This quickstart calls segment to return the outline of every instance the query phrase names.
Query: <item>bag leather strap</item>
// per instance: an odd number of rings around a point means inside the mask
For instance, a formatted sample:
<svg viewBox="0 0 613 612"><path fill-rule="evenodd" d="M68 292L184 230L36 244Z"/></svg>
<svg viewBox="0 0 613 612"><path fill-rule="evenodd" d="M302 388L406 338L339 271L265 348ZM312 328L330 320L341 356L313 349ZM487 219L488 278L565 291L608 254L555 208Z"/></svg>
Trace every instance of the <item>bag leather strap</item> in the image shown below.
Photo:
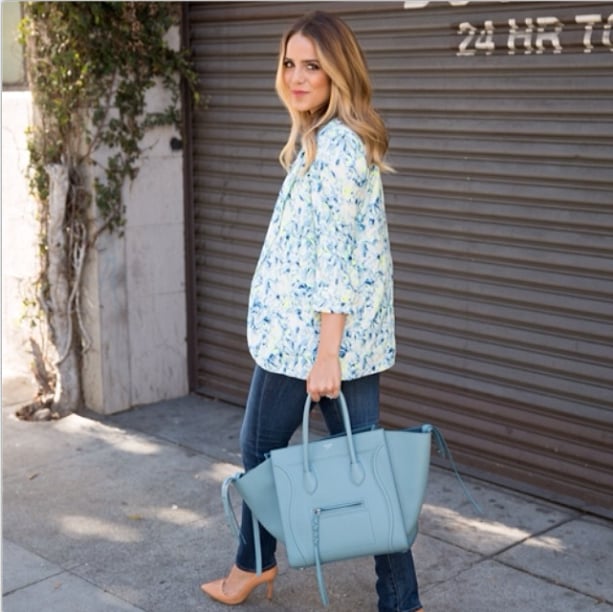
<svg viewBox="0 0 613 612"><path fill-rule="evenodd" d="M341 410L346 436L350 466L350 472L352 480L357 486L364 481L365 475L364 469L360 463L356 453L353 437L351 423L348 408L344 396L341 391L337 399ZM309 420L311 404L311 396L307 395L303 412L302 429L303 476L305 490L309 493L313 493L317 487L317 479L316 475L312 469L309 457Z"/></svg>
<svg viewBox="0 0 613 612"><path fill-rule="evenodd" d="M320 522L321 510L318 508L313 511L312 526L313 545L316 570L316 575L320 597L323 605L327 606L329 601L323 575L319 544L320 542Z"/></svg>
<svg viewBox="0 0 613 612"><path fill-rule="evenodd" d="M238 539L242 537L236 516L233 509L230 498L230 486L238 480L242 474L240 471L224 479L222 486L221 493L224 510L228 524L234 536Z"/></svg>
<svg viewBox="0 0 613 612"><path fill-rule="evenodd" d="M450 450L442 433L437 427L430 425L423 426L429 429L436 445L439 456L448 461L466 497L478 513L482 515L484 514L483 510L474 498L464 483L458 470Z"/></svg>
<svg viewBox="0 0 613 612"><path fill-rule="evenodd" d="M244 536L241 532L236 515L233 509L230 497L230 488L244 473L238 472L224 479L222 486L222 501L227 521L234 536L239 540L244 540ZM256 573L258 576L262 574L262 555L261 548L260 525L254 513L251 511L252 519L252 526L254 538Z"/></svg>

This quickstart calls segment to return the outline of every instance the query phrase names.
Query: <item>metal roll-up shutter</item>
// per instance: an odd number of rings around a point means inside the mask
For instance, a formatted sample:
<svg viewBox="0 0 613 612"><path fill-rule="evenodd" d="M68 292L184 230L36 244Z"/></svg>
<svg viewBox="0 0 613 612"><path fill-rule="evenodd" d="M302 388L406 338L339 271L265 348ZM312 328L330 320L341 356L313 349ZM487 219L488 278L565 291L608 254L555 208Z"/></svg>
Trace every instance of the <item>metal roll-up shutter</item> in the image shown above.
<svg viewBox="0 0 613 612"><path fill-rule="evenodd" d="M384 178L394 259L398 352L397 365L382 378L382 421L392 427L427 421L441 426L463 469L604 513L613 508L613 62L611 3L470 3L460 6L443 3L341 3L325 3L322 8L343 16L357 33L372 72L377 107L381 110L391 133L390 160L397 172ZM208 109L194 113L191 124L196 312L190 342L195 348L196 389L232 401L244 401L251 366L244 339L248 285L282 175L275 158L287 134L288 120L273 91L277 46L281 32L307 5L290 3L188 3L189 35L205 93L211 96Z"/></svg>
<svg viewBox="0 0 613 612"><path fill-rule="evenodd" d="M282 27L279 21L258 18L257 6L217 3L187 3L190 47L200 79L200 88L208 104L194 112L191 121L191 146L194 260L194 328L189 339L193 346L192 385L198 391L239 404L245 400L253 364L247 349L245 324L249 285L283 173L277 158L287 133L288 119L274 92L277 47Z"/></svg>

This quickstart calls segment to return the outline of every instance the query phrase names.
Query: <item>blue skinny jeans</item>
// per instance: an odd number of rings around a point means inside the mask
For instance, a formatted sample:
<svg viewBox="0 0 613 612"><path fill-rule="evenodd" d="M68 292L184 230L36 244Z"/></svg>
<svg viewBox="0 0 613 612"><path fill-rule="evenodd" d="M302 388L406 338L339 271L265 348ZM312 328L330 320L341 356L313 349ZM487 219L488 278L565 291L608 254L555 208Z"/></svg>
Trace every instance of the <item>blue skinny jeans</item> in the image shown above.
<svg viewBox="0 0 613 612"><path fill-rule="evenodd" d="M256 366L253 374L240 436L241 451L245 470L249 470L265 460L267 453L274 449L286 447L296 430L301 424L306 392L306 382L302 380L268 372ZM415 570L411 550L407 552L375 556L375 569L377 576L378 612L413 612L421 607ZM353 429L357 429L379 423L379 374L369 376L342 383L342 390L348 405ZM255 571L255 554L251 512L244 503L242 507L241 536L236 561L238 568L247 571ZM332 435L343 431L342 417L336 401L324 397L319 404L328 429ZM275 566L276 539L260 525L262 553L262 566L264 570Z"/></svg>

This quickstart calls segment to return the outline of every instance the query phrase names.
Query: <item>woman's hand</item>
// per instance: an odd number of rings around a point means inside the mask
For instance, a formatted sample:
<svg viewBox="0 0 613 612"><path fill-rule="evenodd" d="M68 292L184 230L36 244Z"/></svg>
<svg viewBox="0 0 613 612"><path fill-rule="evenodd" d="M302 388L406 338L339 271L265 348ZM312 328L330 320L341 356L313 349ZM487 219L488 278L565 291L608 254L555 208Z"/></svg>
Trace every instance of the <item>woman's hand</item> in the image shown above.
<svg viewBox="0 0 613 612"><path fill-rule="evenodd" d="M346 315L335 313L321 313L321 321L319 345L315 362L307 378L307 391L313 402L317 402L323 397L327 396L335 398L340 394L341 386L341 369L339 356L340 346L345 324Z"/></svg>
<svg viewBox="0 0 613 612"><path fill-rule="evenodd" d="M310 396L313 402L318 402L321 398L326 396L334 398L340 394L341 384L341 372L340 361L337 355L321 357L318 356L307 378L307 392Z"/></svg>

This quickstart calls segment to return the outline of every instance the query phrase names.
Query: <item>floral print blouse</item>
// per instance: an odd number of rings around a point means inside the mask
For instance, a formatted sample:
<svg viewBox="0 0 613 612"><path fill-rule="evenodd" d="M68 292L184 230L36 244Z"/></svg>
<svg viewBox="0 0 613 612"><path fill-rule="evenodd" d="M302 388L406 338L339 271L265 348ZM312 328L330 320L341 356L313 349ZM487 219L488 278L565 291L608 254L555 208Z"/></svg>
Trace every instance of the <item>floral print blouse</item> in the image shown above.
<svg viewBox="0 0 613 612"><path fill-rule="evenodd" d="M317 154L308 171L304 172L304 150L299 153L281 187L251 285L247 327L248 348L257 365L267 371L306 380L314 362L319 342L320 313L343 313L347 315L340 351L342 380L350 380L379 372L392 367L395 357L392 263L380 173L377 166L368 164L364 145L359 137L339 119L333 119L319 130L317 137Z"/></svg>

